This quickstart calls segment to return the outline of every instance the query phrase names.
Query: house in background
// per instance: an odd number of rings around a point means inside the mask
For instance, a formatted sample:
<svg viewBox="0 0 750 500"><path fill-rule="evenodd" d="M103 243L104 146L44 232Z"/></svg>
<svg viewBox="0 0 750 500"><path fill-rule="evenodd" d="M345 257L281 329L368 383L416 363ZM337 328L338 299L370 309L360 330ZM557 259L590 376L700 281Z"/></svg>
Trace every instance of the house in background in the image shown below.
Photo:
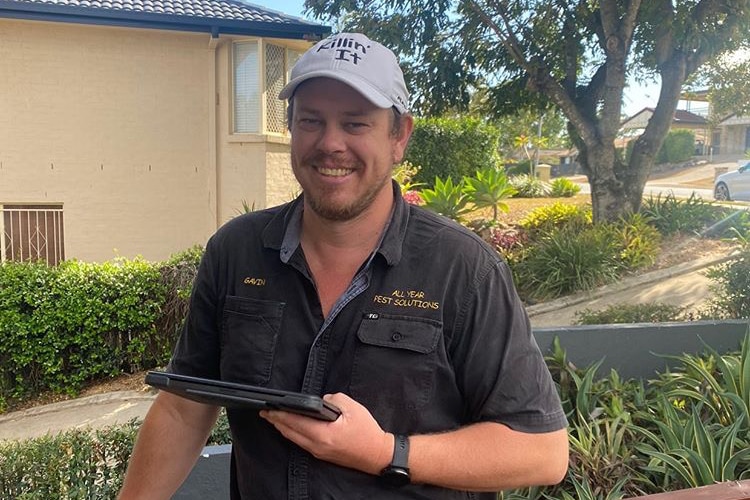
<svg viewBox="0 0 750 500"><path fill-rule="evenodd" d="M330 28L235 0L0 0L0 260L42 259L52 263L73 258L89 261L106 261L118 255L159 260L195 244L203 244L218 227L241 211L244 203L259 209L290 200L299 190L289 164L289 142L285 121L285 103L276 99L297 57L315 41L327 35Z"/></svg>
<svg viewBox="0 0 750 500"><path fill-rule="evenodd" d="M728 155L744 155L746 151L750 151L750 116L743 116L731 114L719 122L717 129L720 147L716 152Z"/></svg>
<svg viewBox="0 0 750 500"><path fill-rule="evenodd" d="M700 114L693 112L688 109L676 109L671 126L670 130L682 129L686 129L690 130L694 133L696 145L696 154L701 155L708 154L708 149L711 145L710 127L707 118ZM621 134L625 137L625 142L641 134L646 127L654 112L654 108L646 107L623 122L621 126Z"/></svg>

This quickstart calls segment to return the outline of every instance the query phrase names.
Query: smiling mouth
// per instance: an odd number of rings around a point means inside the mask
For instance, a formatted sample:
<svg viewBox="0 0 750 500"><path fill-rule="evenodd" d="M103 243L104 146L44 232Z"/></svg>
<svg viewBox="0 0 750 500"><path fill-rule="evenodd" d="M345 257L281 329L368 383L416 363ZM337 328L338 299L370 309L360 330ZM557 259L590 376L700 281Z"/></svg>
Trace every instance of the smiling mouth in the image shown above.
<svg viewBox="0 0 750 500"><path fill-rule="evenodd" d="M354 171L352 169L340 168L333 168L317 167L316 170L321 174L325 176L334 177L342 177L348 175Z"/></svg>

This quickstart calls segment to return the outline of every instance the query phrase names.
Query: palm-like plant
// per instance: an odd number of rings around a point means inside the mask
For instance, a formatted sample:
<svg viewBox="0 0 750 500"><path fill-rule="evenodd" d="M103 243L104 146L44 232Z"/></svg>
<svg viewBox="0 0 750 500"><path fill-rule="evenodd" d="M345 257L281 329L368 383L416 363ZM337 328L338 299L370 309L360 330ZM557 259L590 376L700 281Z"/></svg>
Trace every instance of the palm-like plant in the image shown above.
<svg viewBox="0 0 750 500"><path fill-rule="evenodd" d="M492 207L493 211L493 221L497 222L498 209L503 210L505 212L509 211L508 205L502 201L512 196L518 192L510 183L504 171L493 167L489 167L476 172L474 177L466 177L464 191L476 208L483 208Z"/></svg>
<svg viewBox="0 0 750 500"><path fill-rule="evenodd" d="M424 203L424 207L445 216L457 221L461 220L463 216L472 211L468 206L469 199L467 195L464 191L464 181L454 184L451 177L444 181L436 176L434 189L423 189L421 193Z"/></svg>

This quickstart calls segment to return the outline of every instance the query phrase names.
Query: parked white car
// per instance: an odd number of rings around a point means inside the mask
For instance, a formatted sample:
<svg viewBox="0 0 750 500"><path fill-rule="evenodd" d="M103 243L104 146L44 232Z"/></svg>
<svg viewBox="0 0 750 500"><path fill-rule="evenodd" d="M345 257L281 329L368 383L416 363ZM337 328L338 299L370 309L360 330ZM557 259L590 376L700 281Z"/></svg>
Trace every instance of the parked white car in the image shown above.
<svg viewBox="0 0 750 500"><path fill-rule="evenodd" d="M729 172L719 175L714 182L714 199L722 201L738 200L750 201L750 160L743 160L737 163L741 166L735 171Z"/></svg>

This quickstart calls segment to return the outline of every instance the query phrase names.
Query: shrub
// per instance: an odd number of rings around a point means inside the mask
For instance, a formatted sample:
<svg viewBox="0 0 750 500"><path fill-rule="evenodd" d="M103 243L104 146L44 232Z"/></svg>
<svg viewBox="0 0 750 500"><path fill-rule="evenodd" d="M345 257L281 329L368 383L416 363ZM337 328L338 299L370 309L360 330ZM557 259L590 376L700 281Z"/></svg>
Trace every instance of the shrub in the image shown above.
<svg viewBox="0 0 750 500"><path fill-rule="evenodd" d="M560 177L552 181L550 185L550 197L570 197L574 196L580 192L581 188L579 185L564 177Z"/></svg>
<svg viewBox="0 0 750 500"><path fill-rule="evenodd" d="M393 172L392 177L400 186L402 194L412 191L422 184L420 183L414 182L414 178L422 168L407 161L403 161L403 162L395 166Z"/></svg>
<svg viewBox="0 0 750 500"><path fill-rule="evenodd" d="M728 318L733 319L750 318L750 248L746 247L736 259L729 261L707 270L705 275L715 282L711 287L714 296L708 302L704 315L717 318Z"/></svg>
<svg viewBox="0 0 750 500"><path fill-rule="evenodd" d="M128 424L112 426L97 430L87 428L70 430L62 433L19 441L0 442L0 499L11 499L114 499L121 487L127 465L141 422L134 418ZM207 441L207 445L232 443L226 413L223 409Z"/></svg>
<svg viewBox="0 0 750 500"><path fill-rule="evenodd" d="M111 427L99 431L73 430L53 436L48 436L22 441L7 441L0 444L0 498L57 499L90 498L103 499L114 499L119 491L138 428L138 424L134 421L126 425Z"/></svg>
<svg viewBox="0 0 750 500"><path fill-rule="evenodd" d="M592 212L590 206L579 206L566 203L556 202L549 205L541 206L531 211L523 218L518 222L519 226L534 236L551 232L555 229L559 229L565 227L572 227L576 229L581 229L592 225Z"/></svg>
<svg viewBox="0 0 750 500"><path fill-rule="evenodd" d="M67 261L54 268L41 263L6 262L0 265L0 334L3 338L0 348L0 407L46 390L75 395L86 382L103 377L150 368L166 363L185 317L190 290L202 251L199 246L174 256L166 263L150 263L141 259L128 260L120 259L100 264Z"/></svg>
<svg viewBox="0 0 750 500"><path fill-rule="evenodd" d="M661 322L684 321L685 308L677 306L661 303L651 303L649 304L616 304L600 310L585 309L576 313L575 324L582 325L593 325L627 323L656 323Z"/></svg>
<svg viewBox="0 0 750 500"><path fill-rule="evenodd" d="M598 226L600 230L610 235L614 244L618 249L620 264L624 270L632 270L651 265L655 262L660 250L661 235L654 227L649 225L646 219L639 214L633 214L615 222Z"/></svg>
<svg viewBox="0 0 750 500"><path fill-rule="evenodd" d="M436 118L416 119L414 130L404 159L414 165L421 165L421 170L414 176L414 180L432 187L433 180L437 177L444 179L449 178L456 184L465 176L471 176L475 172L484 168L497 168L499 164L498 148L499 134L497 128L477 118L469 117L460 118Z"/></svg>
<svg viewBox="0 0 750 500"><path fill-rule="evenodd" d="M691 158L695 151L695 135L691 130L683 129L669 131L657 155L656 164L673 163L683 162Z"/></svg>
<svg viewBox="0 0 750 500"><path fill-rule="evenodd" d="M511 185L518 191L515 197L522 198L531 198L544 197L548 195L550 190L549 186L534 176L527 174L511 176L509 180Z"/></svg>
<svg viewBox="0 0 750 500"><path fill-rule="evenodd" d="M591 228L580 230L576 228L567 227L562 229L556 229L538 240L536 244L521 254L519 259L511 264L520 293L528 300L534 301L551 299L580 290L587 290L612 281L618 276L619 263L616 248L604 232Z"/></svg>
<svg viewBox="0 0 750 500"><path fill-rule="evenodd" d="M658 229L660 233L667 235L678 233L694 233L699 232L714 222L723 218L725 212L723 208L715 206L692 193L688 200L679 200L671 193L663 197L659 193L656 197L650 196L644 200L640 212L648 221L652 225Z"/></svg>
<svg viewBox="0 0 750 500"><path fill-rule="evenodd" d="M0 345L0 398L4 403L7 398L20 396L46 389L74 394L85 381L100 376L117 374L124 370L142 366L147 348L158 341L155 324L165 297L165 290L159 279L159 270L156 266L140 259L130 261L119 259L105 264L89 264L77 261L66 261L56 268L38 264L7 262L0 266L0 329L3 341Z"/></svg>

